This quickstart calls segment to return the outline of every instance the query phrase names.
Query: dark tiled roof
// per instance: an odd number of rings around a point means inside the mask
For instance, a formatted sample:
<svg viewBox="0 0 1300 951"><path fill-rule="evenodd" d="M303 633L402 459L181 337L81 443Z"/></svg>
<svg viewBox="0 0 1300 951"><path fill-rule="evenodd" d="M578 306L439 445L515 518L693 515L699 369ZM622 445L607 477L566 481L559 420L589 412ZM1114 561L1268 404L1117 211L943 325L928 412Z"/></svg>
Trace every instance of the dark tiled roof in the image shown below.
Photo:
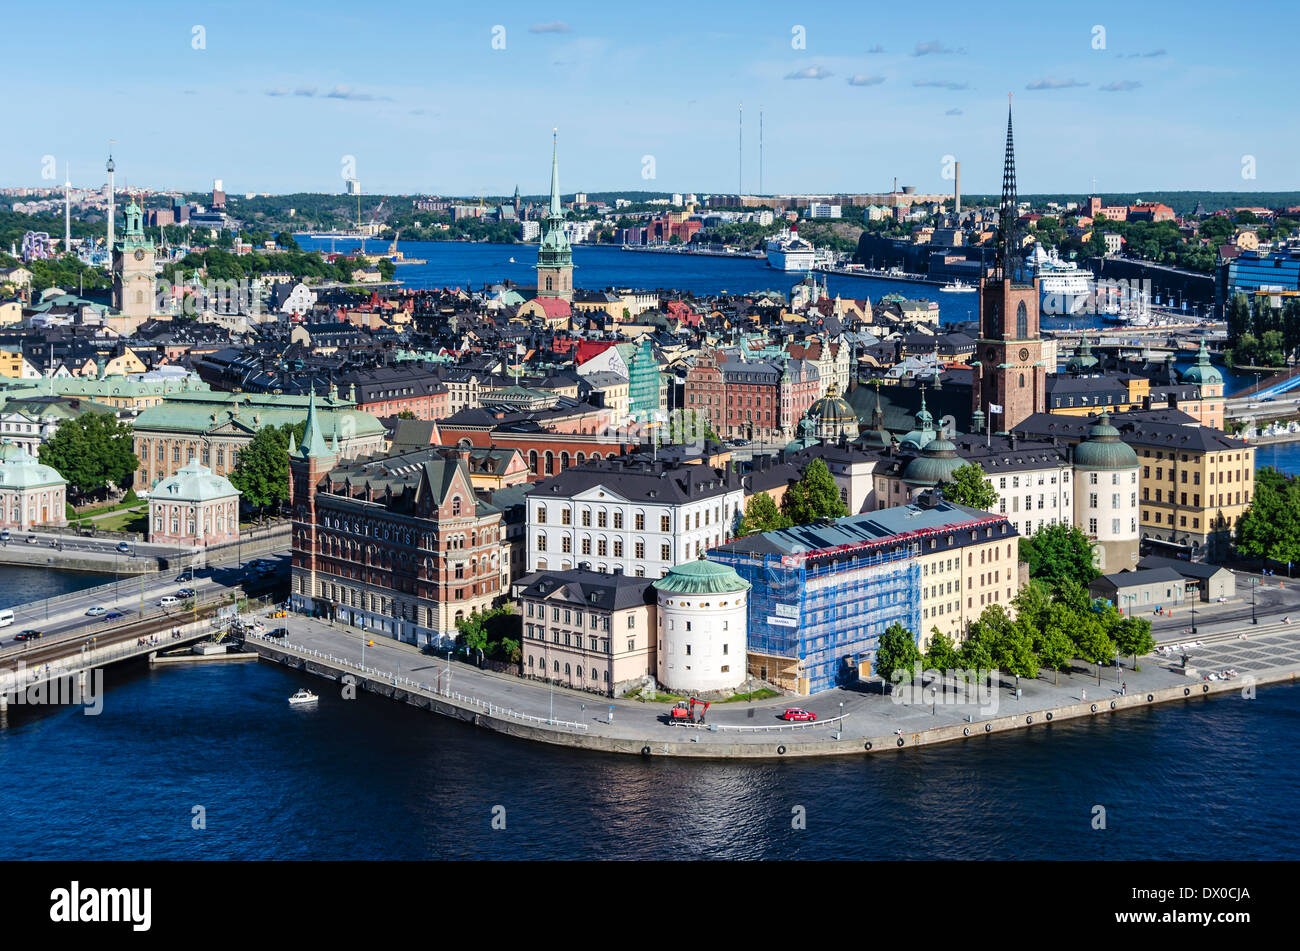
<svg viewBox="0 0 1300 951"><path fill-rule="evenodd" d="M656 601L653 579L617 574L610 574L580 569L562 571L546 571L531 573L519 579L516 585L522 597L547 600L608 611L615 611L651 604Z"/></svg>

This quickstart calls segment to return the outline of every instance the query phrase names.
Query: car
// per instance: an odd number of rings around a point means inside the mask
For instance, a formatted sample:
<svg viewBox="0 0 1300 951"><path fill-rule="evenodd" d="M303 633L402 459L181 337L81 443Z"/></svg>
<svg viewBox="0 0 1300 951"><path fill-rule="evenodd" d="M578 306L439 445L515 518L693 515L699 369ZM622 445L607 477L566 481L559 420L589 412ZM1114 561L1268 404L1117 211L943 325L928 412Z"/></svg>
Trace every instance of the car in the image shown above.
<svg viewBox="0 0 1300 951"><path fill-rule="evenodd" d="M189 598L195 596L195 589L188 587L180 589L177 593L177 596L181 598Z"/></svg>
<svg viewBox="0 0 1300 951"><path fill-rule="evenodd" d="M125 612L117 611L113 611L104 616L106 620L113 620L122 618L127 616Z"/></svg>
<svg viewBox="0 0 1300 951"><path fill-rule="evenodd" d="M166 607L179 604L181 599L174 596L165 596L157 602L157 606L162 607Z"/></svg>
<svg viewBox="0 0 1300 951"><path fill-rule="evenodd" d="M25 540L27 544L37 544L37 537L33 534L29 534Z"/></svg>
<svg viewBox="0 0 1300 951"><path fill-rule="evenodd" d="M284 638L288 636L288 628L280 627L272 630L266 634L267 637L272 638Z"/></svg>
<svg viewBox="0 0 1300 951"><path fill-rule="evenodd" d="M117 544L116 548L117 552L122 553L128 553L131 551L131 547L129 543L124 541Z"/></svg>
<svg viewBox="0 0 1300 951"><path fill-rule="evenodd" d="M193 581L191 574L187 571L178 576L175 580L175 583L182 584Z"/></svg>
<svg viewBox="0 0 1300 951"><path fill-rule="evenodd" d="M16 641L25 641L39 638L43 636L43 632L35 629L27 629L14 636Z"/></svg>
<svg viewBox="0 0 1300 951"><path fill-rule="evenodd" d="M4 530L0 530L0 541L8 541L10 537L10 532L6 529Z"/></svg>
<svg viewBox="0 0 1300 951"><path fill-rule="evenodd" d="M107 609L101 606L93 606L85 612L85 616L96 617L101 616L108 613Z"/></svg>
<svg viewBox="0 0 1300 951"><path fill-rule="evenodd" d="M1271 396L1267 396L1262 398L1261 397L1261 402L1271 402L1275 400L1275 397Z"/></svg>
<svg viewBox="0 0 1300 951"><path fill-rule="evenodd" d="M787 721L804 721L808 722L815 721L817 718L815 714L801 708L787 708L782 715L781 718Z"/></svg>

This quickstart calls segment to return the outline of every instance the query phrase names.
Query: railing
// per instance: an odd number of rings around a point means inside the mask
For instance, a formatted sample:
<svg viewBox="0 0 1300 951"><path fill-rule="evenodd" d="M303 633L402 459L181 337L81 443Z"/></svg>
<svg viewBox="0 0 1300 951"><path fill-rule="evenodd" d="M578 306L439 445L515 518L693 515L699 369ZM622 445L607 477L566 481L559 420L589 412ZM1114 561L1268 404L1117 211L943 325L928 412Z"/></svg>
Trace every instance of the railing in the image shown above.
<svg viewBox="0 0 1300 951"><path fill-rule="evenodd" d="M742 725L710 724L709 726L718 730L728 730L738 732L780 732L786 730L796 731L795 730L827 725L848 719L851 714L842 714L842 715L823 720L793 722L771 725L746 726Z"/></svg>
<svg viewBox="0 0 1300 951"><path fill-rule="evenodd" d="M395 686L403 686L454 701L466 705L481 707L488 715L501 716L522 721L561 727L586 732L588 728L587 724L530 715L472 696L446 690L380 669L361 665L355 661L324 652L253 632L249 632L244 636L258 638L277 648L285 648L306 657L315 657L386 681Z"/></svg>
<svg viewBox="0 0 1300 951"><path fill-rule="evenodd" d="M21 669L31 675L25 683L18 683L18 667L0 674L6 685L0 688L0 694L14 694L39 684L77 675L129 657L148 655L175 641L205 635L209 632L192 632L181 636L169 635L166 640L150 641L144 644L136 643L100 648L84 653L75 653L56 660Z"/></svg>

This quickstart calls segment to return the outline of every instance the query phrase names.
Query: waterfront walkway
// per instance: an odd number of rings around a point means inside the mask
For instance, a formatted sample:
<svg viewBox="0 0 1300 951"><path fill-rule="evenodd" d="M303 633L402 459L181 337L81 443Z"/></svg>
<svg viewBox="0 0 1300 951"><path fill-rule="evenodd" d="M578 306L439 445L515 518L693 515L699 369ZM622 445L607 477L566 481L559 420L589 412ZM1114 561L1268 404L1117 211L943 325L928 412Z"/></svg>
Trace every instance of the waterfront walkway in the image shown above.
<svg viewBox="0 0 1300 951"><path fill-rule="evenodd" d="M1245 686L1294 680L1300 672L1300 624L1263 623L1241 639L1242 630L1197 636L1200 646L1188 650L1196 675L1184 675L1174 658L1152 655L1141 659L1136 673L1126 658L1120 668L1085 669L1081 665L1053 682L1051 673L1020 681L1004 676L1002 686L976 697L952 684L919 685L914 691L882 696L879 682L823 692L812 697L713 704L705 728L674 726L663 722L670 705L609 698L484 670L345 626L295 616L279 622L290 630L285 641L251 640L261 656L335 679L350 673L372 691L493 729L539 741L612 752L715 757L758 757L846 754L941 742L1172 700L1223 693L1240 694ZM786 706L799 706L817 713L818 723L791 725L779 719ZM1230 680L1205 680L1204 675L1235 667L1239 676Z"/></svg>

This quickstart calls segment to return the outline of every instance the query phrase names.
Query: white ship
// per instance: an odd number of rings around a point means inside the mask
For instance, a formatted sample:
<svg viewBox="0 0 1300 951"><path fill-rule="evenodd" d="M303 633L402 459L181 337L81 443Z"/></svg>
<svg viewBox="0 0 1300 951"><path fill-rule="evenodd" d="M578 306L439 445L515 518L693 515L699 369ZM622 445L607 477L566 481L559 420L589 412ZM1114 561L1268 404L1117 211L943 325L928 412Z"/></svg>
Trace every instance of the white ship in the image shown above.
<svg viewBox="0 0 1300 951"><path fill-rule="evenodd" d="M978 290L974 286L966 284L959 280L955 280L939 288L941 292L958 293L970 293Z"/></svg>
<svg viewBox="0 0 1300 951"><path fill-rule="evenodd" d="M1036 244L1026 259L1026 264L1040 280L1040 307L1042 314L1048 316L1067 317L1077 315L1086 308L1094 291L1094 278L1091 272L1061 258L1055 249L1049 252L1045 251L1041 244Z"/></svg>
<svg viewBox="0 0 1300 951"><path fill-rule="evenodd" d="M796 230L784 229L768 241L766 247L767 260L770 266L781 271L809 271L813 269L816 257L816 250L810 242L798 236Z"/></svg>

